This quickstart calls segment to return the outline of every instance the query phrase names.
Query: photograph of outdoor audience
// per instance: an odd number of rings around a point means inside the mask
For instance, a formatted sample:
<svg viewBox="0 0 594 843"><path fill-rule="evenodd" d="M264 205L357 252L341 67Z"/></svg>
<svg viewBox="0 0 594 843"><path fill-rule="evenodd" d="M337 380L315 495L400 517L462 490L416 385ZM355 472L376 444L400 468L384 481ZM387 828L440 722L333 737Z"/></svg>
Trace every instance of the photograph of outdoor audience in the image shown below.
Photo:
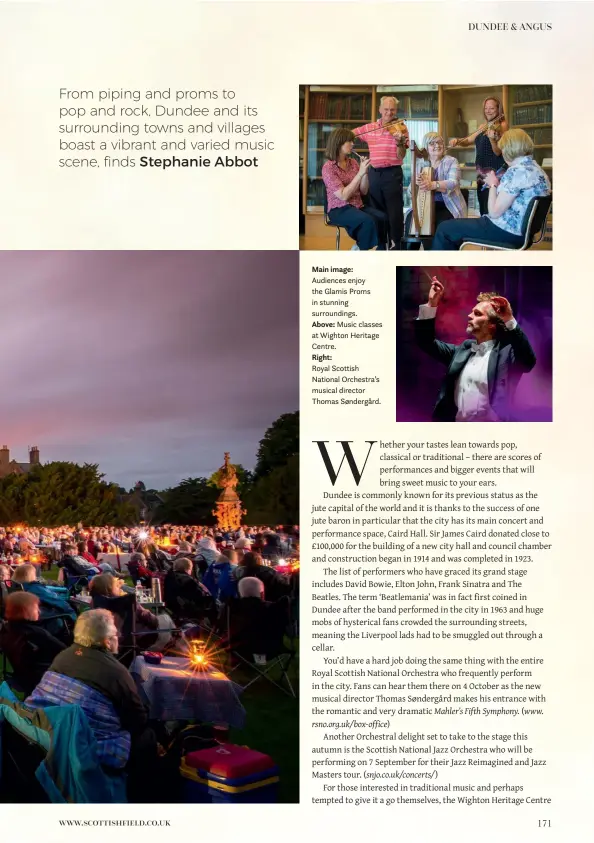
<svg viewBox="0 0 594 843"><path fill-rule="evenodd" d="M33 334L54 314L73 330L45 333L43 356L10 341L10 328L0 341L0 353L11 358L16 383L27 377L26 395L5 384L14 399L0 463L0 803L121 803L298 802L299 474L297 255L286 253L63 253L4 253L0 258L0 290L21 274L23 289L11 287L11 299L35 297L40 308L30 314ZM112 293L119 306L110 315L112 335L121 337L121 347L103 341L105 301ZM267 326L264 332L244 331L246 321ZM80 339L80 355L72 354L73 339Z"/></svg>

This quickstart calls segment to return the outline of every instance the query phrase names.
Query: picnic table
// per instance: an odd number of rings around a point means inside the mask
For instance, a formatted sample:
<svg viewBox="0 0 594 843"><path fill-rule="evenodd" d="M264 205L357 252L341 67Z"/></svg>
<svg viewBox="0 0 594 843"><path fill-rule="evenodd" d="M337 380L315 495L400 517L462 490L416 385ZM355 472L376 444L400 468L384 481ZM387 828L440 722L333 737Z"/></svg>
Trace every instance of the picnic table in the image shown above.
<svg viewBox="0 0 594 843"><path fill-rule="evenodd" d="M208 723L225 723L237 728L244 727L246 712L239 699L242 688L217 669L193 669L188 658L168 656L164 657L159 665L148 664L142 656L137 656L129 669L138 686L141 696L148 705L150 718L163 721L196 719Z"/></svg>

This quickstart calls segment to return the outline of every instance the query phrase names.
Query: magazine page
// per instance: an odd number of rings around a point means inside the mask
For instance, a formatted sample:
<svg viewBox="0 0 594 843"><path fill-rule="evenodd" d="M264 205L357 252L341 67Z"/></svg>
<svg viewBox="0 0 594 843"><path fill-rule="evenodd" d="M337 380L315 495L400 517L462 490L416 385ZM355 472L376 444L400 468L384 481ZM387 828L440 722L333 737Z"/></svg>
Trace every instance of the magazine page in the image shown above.
<svg viewBox="0 0 594 843"><path fill-rule="evenodd" d="M322 836L353 841L391 827L410 841L587 841L592 768L589 526L594 508L592 481L588 240L592 217L588 186L593 8L590 2L135 2L73 3L0 3L1 113L0 283L4 298L4 433L0 450L0 789L4 837L12 843L126 836L177 840L194 833L252 840Z"/></svg>

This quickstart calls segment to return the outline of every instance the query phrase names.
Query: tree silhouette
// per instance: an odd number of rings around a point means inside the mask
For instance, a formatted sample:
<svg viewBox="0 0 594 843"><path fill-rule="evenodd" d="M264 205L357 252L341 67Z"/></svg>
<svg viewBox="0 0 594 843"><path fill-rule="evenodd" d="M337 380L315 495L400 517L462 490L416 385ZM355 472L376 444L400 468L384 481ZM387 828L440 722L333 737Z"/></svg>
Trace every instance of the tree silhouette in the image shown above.
<svg viewBox="0 0 594 843"><path fill-rule="evenodd" d="M297 457L299 453L299 412L294 412L281 415L266 431L259 444L256 467L254 473L256 480L265 476L278 467L285 465L291 457Z"/></svg>
<svg viewBox="0 0 594 843"><path fill-rule="evenodd" d="M82 466L69 462L53 462L33 467L26 475L10 475L0 480L0 522L5 525L19 522L42 526L57 526L81 522L97 525L104 524L123 525L134 522L134 509L121 501L117 485L104 482L97 465L87 464Z"/></svg>

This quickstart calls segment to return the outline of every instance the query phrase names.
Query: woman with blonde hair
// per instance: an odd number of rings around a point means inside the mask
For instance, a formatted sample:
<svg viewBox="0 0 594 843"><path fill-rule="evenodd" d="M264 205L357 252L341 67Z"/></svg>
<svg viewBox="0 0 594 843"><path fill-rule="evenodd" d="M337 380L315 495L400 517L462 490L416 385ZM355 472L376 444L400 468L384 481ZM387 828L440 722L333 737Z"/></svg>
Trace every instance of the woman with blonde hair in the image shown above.
<svg viewBox="0 0 594 843"><path fill-rule="evenodd" d="M481 215L487 214L488 195L483 189L486 177L490 173L495 173L505 170L506 166L499 140L508 128L503 111L502 104L498 98L492 96L485 99L483 103L483 114L485 121L475 132L465 138L452 138L449 143L450 147L465 147L470 146L474 143L476 149L477 193L480 211Z"/></svg>
<svg viewBox="0 0 594 843"><path fill-rule="evenodd" d="M435 230L443 222L448 220L466 218L468 213L467 205L460 189L461 168L458 161L454 156L445 155L446 147L443 137L436 132L427 132L423 139L423 150L419 150L429 162L431 170L430 174L421 171L427 169L427 160L417 159L416 183L419 191L431 193L434 203L434 214ZM410 212L407 221L407 230L412 219Z"/></svg>
<svg viewBox="0 0 594 843"><path fill-rule="evenodd" d="M432 246L432 250L458 250L464 240L485 240L497 245L519 248L524 241L523 221L532 198L548 196L551 191L550 181L542 168L535 162L533 157L534 145L529 135L522 129L516 128L505 132L499 140L499 145L508 168L499 179L493 171L484 179L488 190L488 214L477 219L455 220L442 223L437 229Z"/></svg>
<svg viewBox="0 0 594 843"><path fill-rule="evenodd" d="M136 632L139 645L144 648L150 648L156 641L158 636L156 632L159 627L158 617L136 602L135 609ZM89 585L93 608L95 606L95 597L114 598L125 596L126 592L121 581L108 572L94 577Z"/></svg>

